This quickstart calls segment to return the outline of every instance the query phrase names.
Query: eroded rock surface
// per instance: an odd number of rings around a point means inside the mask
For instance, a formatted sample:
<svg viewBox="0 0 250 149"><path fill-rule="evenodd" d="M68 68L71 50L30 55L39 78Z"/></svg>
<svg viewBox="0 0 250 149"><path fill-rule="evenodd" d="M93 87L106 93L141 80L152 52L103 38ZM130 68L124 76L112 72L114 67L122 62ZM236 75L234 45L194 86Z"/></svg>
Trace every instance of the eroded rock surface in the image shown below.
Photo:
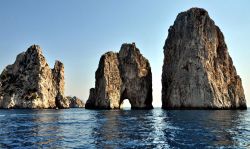
<svg viewBox="0 0 250 149"><path fill-rule="evenodd" d="M152 77L150 65L147 59L143 57L138 48L137 49L134 43L132 44L123 44L119 52L120 53L108 52L101 57L98 68L96 72L95 78L96 78L95 88L91 88L89 98L86 103L85 108L110 109L119 109L124 99L128 99L131 105L132 109L152 109Z"/></svg>
<svg viewBox="0 0 250 149"><path fill-rule="evenodd" d="M0 82L1 86L0 91L0 108L55 108L58 106L61 108L68 108L63 105L57 105L56 99L58 103L63 103L64 97L64 68L62 62L56 61L55 67L52 71L49 67L43 55L40 47L36 45L32 45L27 51L22 53L17 56L15 63L6 67L3 71L0 76Z"/></svg>
<svg viewBox="0 0 250 149"><path fill-rule="evenodd" d="M222 33L209 16L206 10L198 8L193 8L185 12L180 13L175 20L174 25L169 28L169 33L164 46L164 61L162 77L162 108L169 109L181 108L222 109L246 109L246 102L242 85L241 79L237 74L231 58L229 55L227 47Z"/></svg>
<svg viewBox="0 0 250 149"><path fill-rule="evenodd" d="M85 103L80 99L75 96L73 97L68 96L67 98L69 102L69 107L72 108L84 108L85 107Z"/></svg>
<svg viewBox="0 0 250 149"><path fill-rule="evenodd" d="M56 61L53 69L52 70L53 77L53 81L56 92L56 99L55 97L56 104L58 108L68 108L70 107L70 103L68 99L64 97L64 84L65 86L64 77L64 67L63 63L59 62L61 61Z"/></svg>

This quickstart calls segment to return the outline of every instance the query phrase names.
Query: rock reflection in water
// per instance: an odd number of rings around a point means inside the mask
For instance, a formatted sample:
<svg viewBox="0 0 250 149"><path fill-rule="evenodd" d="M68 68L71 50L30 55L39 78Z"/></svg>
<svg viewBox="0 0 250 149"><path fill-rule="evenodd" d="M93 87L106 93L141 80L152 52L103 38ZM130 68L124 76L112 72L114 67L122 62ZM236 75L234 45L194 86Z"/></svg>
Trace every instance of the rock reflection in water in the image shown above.
<svg viewBox="0 0 250 149"><path fill-rule="evenodd" d="M194 110L189 111L169 111L165 113L167 115L164 117L170 117L167 121L169 125L175 127L168 129L163 128L165 132L165 136L170 147L177 147L182 148L188 146L196 148L212 147L231 147L239 145L240 142L237 142L235 138L236 137L244 138L244 136L241 136L241 130L236 127L243 124L240 115L244 115L244 111L237 111L223 110L225 111L218 110L214 111ZM248 134L249 136L249 131Z"/></svg>
<svg viewBox="0 0 250 149"><path fill-rule="evenodd" d="M18 148L22 147L39 148L208 148L216 148L220 147L231 148L248 148L250 145L250 111L242 111L218 110L214 111L206 110L172 110L168 111L159 109L147 110L95 110L73 109L66 109L64 110L0 110L0 148Z"/></svg>
<svg viewBox="0 0 250 149"><path fill-rule="evenodd" d="M7 115L0 120L1 135L0 136L1 147L11 148L15 147L26 146L40 146L38 145L45 146L51 146L51 144L57 143L59 139L61 138L55 134L61 134L59 133L50 133L53 132L60 132L59 130L59 126L54 124L54 122L58 122L60 119L59 115L60 117L59 111L52 113L50 111L46 110L9 110L11 111L6 111Z"/></svg>

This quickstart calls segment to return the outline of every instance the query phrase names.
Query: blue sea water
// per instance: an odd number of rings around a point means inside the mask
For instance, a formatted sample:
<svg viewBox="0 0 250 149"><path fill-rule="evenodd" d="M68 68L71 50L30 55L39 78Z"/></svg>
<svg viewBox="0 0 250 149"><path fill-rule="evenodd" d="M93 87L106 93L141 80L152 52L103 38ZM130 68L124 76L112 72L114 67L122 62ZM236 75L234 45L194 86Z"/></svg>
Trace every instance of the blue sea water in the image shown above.
<svg viewBox="0 0 250 149"><path fill-rule="evenodd" d="M219 110L212 111L210 110L163 110L159 108L158 109L148 110L92 110L78 109L52 110L0 110L0 148L193 148L250 148L250 111L241 111Z"/></svg>

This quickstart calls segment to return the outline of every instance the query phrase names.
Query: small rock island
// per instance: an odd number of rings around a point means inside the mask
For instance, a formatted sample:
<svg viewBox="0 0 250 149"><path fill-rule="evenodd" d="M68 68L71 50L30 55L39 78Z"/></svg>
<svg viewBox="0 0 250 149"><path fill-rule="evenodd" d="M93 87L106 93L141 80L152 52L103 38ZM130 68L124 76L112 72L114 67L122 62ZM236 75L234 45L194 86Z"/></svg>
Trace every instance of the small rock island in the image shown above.
<svg viewBox="0 0 250 149"><path fill-rule="evenodd" d="M85 103L80 99L75 96L73 97L67 96L66 98L69 102L69 107L72 108L84 108L85 107Z"/></svg>
<svg viewBox="0 0 250 149"><path fill-rule="evenodd" d="M64 92L64 65L60 61L56 61L53 69L50 68L45 58L42 53L42 49L37 45L32 45L34 46L29 47L27 51L22 53L17 56L16 60L13 65L8 65L3 71L0 76L0 108L26 108L30 109L41 108L70 108L70 102L72 101L65 97Z"/></svg>
<svg viewBox="0 0 250 149"><path fill-rule="evenodd" d="M164 46L164 62L162 74L162 108L165 109L246 109L247 107L241 80L240 76L238 76L232 60L228 52L227 46L224 40L224 36L220 30L209 16L206 10L199 8L192 8L189 10L178 14L173 26L169 27L169 33Z"/></svg>
<svg viewBox="0 0 250 149"><path fill-rule="evenodd" d="M86 103L85 108L90 109L119 109L124 99L128 99L131 105L131 109L152 109L152 79L151 68L149 63L147 59L143 57L139 50L134 43L130 44L123 44L119 52L120 53L108 52L101 56L98 68L95 74L95 78L96 80L95 84L95 88L91 88L89 97Z"/></svg>

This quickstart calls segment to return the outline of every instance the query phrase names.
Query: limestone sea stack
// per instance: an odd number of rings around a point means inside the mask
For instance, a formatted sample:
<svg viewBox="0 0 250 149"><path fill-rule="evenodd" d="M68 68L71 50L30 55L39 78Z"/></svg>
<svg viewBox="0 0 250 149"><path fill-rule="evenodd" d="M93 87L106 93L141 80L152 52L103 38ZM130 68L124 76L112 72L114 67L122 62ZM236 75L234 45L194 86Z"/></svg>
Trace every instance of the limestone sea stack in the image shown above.
<svg viewBox="0 0 250 149"><path fill-rule="evenodd" d="M224 36L220 30L209 16L206 10L198 8L192 8L190 10L180 13L175 20L174 25L169 28L169 33L164 46L164 61L162 77L162 108L167 109L246 109L246 101L242 85L241 79L237 73L232 60L228 52L227 46L224 40Z"/></svg>
<svg viewBox="0 0 250 149"><path fill-rule="evenodd" d="M131 105L131 109L152 109L152 77L150 65L147 59L143 57L139 50L134 43L130 44L123 44L120 49L119 53L109 52L106 53L101 57L98 68L95 74L95 78L96 80L95 84L95 88L91 88L89 97L86 103L85 108L90 109L119 109L124 99L128 99Z"/></svg>
<svg viewBox="0 0 250 149"><path fill-rule="evenodd" d="M68 108L69 104L64 97L64 67L62 63L57 60L54 67L55 68L51 70L44 56L43 56L41 48L36 45L32 45L27 51L22 53L17 56L16 60L13 65L8 65L3 71L0 76L0 108L57 108L55 107L64 108Z"/></svg>

